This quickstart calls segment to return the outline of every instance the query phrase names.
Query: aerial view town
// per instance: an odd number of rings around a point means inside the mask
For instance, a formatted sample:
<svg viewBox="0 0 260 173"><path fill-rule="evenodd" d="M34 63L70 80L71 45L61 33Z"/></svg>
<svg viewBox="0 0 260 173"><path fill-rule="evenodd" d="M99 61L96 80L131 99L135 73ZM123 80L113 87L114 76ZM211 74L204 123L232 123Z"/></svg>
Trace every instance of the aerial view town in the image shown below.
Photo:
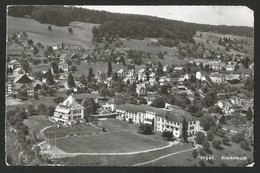
<svg viewBox="0 0 260 173"><path fill-rule="evenodd" d="M228 19L225 15L225 9L241 15L248 15L253 19L253 11L246 7L240 6L227 7L223 6L193 7L177 7L185 8L190 17L202 11L209 23L186 20L181 18L169 18L147 12L153 11L161 14L169 9L169 14L177 8L173 6L155 7L145 7L149 10L139 10L146 13L131 13L131 8L138 12L139 7L114 7L115 11L89 6L18 6L7 6L5 97L6 108L5 125L5 163L9 166L136 166L140 167L149 166L224 167L248 167L254 165L254 34L253 25L243 24L210 23L214 21L221 21L221 17ZM205 15L206 11L213 11L222 10L219 20L215 20L213 14ZM233 16L234 21L244 17ZM121 9L125 12L117 11Z"/></svg>

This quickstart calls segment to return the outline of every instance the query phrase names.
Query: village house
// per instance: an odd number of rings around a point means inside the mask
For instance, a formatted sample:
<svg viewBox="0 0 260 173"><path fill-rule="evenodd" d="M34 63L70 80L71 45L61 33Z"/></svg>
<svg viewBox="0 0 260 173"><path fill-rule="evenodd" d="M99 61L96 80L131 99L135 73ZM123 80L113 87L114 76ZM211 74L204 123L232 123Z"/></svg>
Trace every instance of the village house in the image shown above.
<svg viewBox="0 0 260 173"><path fill-rule="evenodd" d="M233 63L229 62L228 65L227 63L225 67L226 71L234 71L235 69L235 65Z"/></svg>
<svg viewBox="0 0 260 173"><path fill-rule="evenodd" d="M181 73L185 70L184 69L183 67L175 67L173 70L173 72L177 73Z"/></svg>
<svg viewBox="0 0 260 173"><path fill-rule="evenodd" d="M134 66L135 64L134 65L134 60L132 59L127 59L126 64L126 65L130 66Z"/></svg>
<svg viewBox="0 0 260 173"><path fill-rule="evenodd" d="M218 83L218 84L226 82L225 81L225 75L221 73L215 72L214 72L210 74L210 80L214 83Z"/></svg>
<svg viewBox="0 0 260 173"><path fill-rule="evenodd" d="M117 71L117 74L119 78L123 79L125 77L125 73L123 69L121 69Z"/></svg>
<svg viewBox="0 0 260 173"><path fill-rule="evenodd" d="M81 105L74 99L73 94L71 94L68 98L57 106L54 112L54 116L52 117L52 121L53 121L60 124L67 125L72 125L80 123L85 123L84 114L84 107Z"/></svg>
<svg viewBox="0 0 260 173"><path fill-rule="evenodd" d="M15 76L19 74L25 74L25 71L21 68L15 68L17 69L13 70L13 75Z"/></svg>
<svg viewBox="0 0 260 173"><path fill-rule="evenodd" d="M220 100L215 104L220 108L221 108L225 116L226 115L231 115L234 111L232 108L232 104L227 101L221 100Z"/></svg>
<svg viewBox="0 0 260 173"><path fill-rule="evenodd" d="M16 70L14 69L18 68L21 68L21 64L18 60L14 59L12 60L8 63L8 69Z"/></svg>
<svg viewBox="0 0 260 173"><path fill-rule="evenodd" d="M216 124L223 123L225 123L225 116L222 114L210 113L210 115L214 120Z"/></svg>
<svg viewBox="0 0 260 173"><path fill-rule="evenodd" d="M68 56L67 54L61 54L59 58L59 59L61 62L65 62Z"/></svg>
<svg viewBox="0 0 260 173"><path fill-rule="evenodd" d="M108 77L104 82L104 84L105 84L109 87L113 86L112 85L112 80L113 82L112 77Z"/></svg>
<svg viewBox="0 0 260 173"><path fill-rule="evenodd" d="M62 61L60 63L59 61L58 68L63 70L65 72L69 70L69 67L67 63Z"/></svg>
<svg viewBox="0 0 260 173"><path fill-rule="evenodd" d="M124 79L123 81L126 83L130 82L128 83L132 84L135 82L136 82L136 74L134 69L130 69L128 73Z"/></svg>
<svg viewBox="0 0 260 173"><path fill-rule="evenodd" d="M107 102L106 103L106 104L101 106L101 108L105 110L109 110L113 112L116 111L117 106L121 105L126 103L125 99L121 98L123 97L119 95L117 96L116 96L111 99Z"/></svg>
<svg viewBox="0 0 260 173"><path fill-rule="evenodd" d="M234 84L240 82L241 78L240 80L240 75L238 74L228 74L225 76L225 80L229 83Z"/></svg>
<svg viewBox="0 0 260 173"><path fill-rule="evenodd" d="M169 71L171 67L170 65L164 65L163 68L163 72L169 72Z"/></svg>
<svg viewBox="0 0 260 173"><path fill-rule="evenodd" d="M164 75L163 78L162 76L160 80L159 78L159 85L162 86L166 86L170 85L169 80L169 78L166 78Z"/></svg>
<svg viewBox="0 0 260 173"><path fill-rule="evenodd" d="M73 44L62 43L62 49L69 50L79 50L83 48L83 45L79 45Z"/></svg>
<svg viewBox="0 0 260 173"><path fill-rule="evenodd" d="M104 71L99 71L95 74L97 75L95 76L98 82L104 82L106 79L106 75Z"/></svg>
<svg viewBox="0 0 260 173"><path fill-rule="evenodd" d="M141 68L138 72L137 77L138 75L138 81L142 81L140 80L144 81L148 78L147 77L145 74L146 70L145 68Z"/></svg>
<svg viewBox="0 0 260 173"><path fill-rule="evenodd" d="M242 103L241 98L234 96L232 96L230 100L233 105L236 106L242 106Z"/></svg>
<svg viewBox="0 0 260 173"><path fill-rule="evenodd" d="M197 133L197 132L201 130L200 123L197 119L193 117L187 112L181 109L174 109L170 110L152 107L147 105L141 105L125 104L117 107L116 111L118 114L117 119L129 121L131 120L136 124L146 123L149 124L154 125L154 129L161 132L166 131L170 131L172 132L174 137L180 137L182 133L182 125L184 118L188 123L188 135L192 135Z"/></svg>
<svg viewBox="0 0 260 173"><path fill-rule="evenodd" d="M146 95L146 88L145 84L137 84L136 87L136 93L139 95L137 96L142 96Z"/></svg>

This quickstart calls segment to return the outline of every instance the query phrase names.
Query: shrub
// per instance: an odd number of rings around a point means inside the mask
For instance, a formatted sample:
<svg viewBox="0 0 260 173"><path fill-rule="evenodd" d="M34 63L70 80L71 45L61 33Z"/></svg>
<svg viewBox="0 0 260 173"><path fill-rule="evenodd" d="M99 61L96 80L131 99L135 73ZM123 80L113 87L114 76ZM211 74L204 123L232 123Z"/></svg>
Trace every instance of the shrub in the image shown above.
<svg viewBox="0 0 260 173"><path fill-rule="evenodd" d="M211 151L210 150L210 146L209 142L205 141L204 141L202 145L204 150L207 152Z"/></svg>
<svg viewBox="0 0 260 173"><path fill-rule="evenodd" d="M193 150L192 154L194 158L197 158L198 154L198 151L197 150Z"/></svg>
<svg viewBox="0 0 260 173"><path fill-rule="evenodd" d="M46 113L47 109L46 105L42 103L42 104L39 105L37 110L39 113L43 112L41 113Z"/></svg>
<svg viewBox="0 0 260 173"><path fill-rule="evenodd" d="M201 161L200 159L199 164L201 167L205 167L206 165L202 159Z"/></svg>
<svg viewBox="0 0 260 173"><path fill-rule="evenodd" d="M149 124L141 124L139 127L139 133L146 134L151 134L153 130L153 126Z"/></svg>
<svg viewBox="0 0 260 173"><path fill-rule="evenodd" d="M212 131L211 130L207 132L207 139L208 141L212 141L214 137L213 135L214 135Z"/></svg>
<svg viewBox="0 0 260 173"><path fill-rule="evenodd" d="M236 143L238 143L244 140L244 134L245 133L241 132L239 133L238 133L231 137L231 140Z"/></svg>
<svg viewBox="0 0 260 173"><path fill-rule="evenodd" d="M241 142L241 148L243 148L245 150L250 150L249 143L249 142L244 140L244 141Z"/></svg>
<svg viewBox="0 0 260 173"><path fill-rule="evenodd" d="M230 142L230 138L226 136L224 138L223 136L222 143L226 145Z"/></svg>
<svg viewBox="0 0 260 173"><path fill-rule="evenodd" d="M213 147L217 149L219 149L221 144L221 140L218 138L214 138L212 144Z"/></svg>
<svg viewBox="0 0 260 173"><path fill-rule="evenodd" d="M55 101L53 102L60 103L64 101L64 98L61 96L58 96L53 99Z"/></svg>
<svg viewBox="0 0 260 173"><path fill-rule="evenodd" d="M205 137L206 138L204 133L202 132L198 132L195 137L195 139L196 143L201 144L205 141Z"/></svg>
<svg viewBox="0 0 260 173"><path fill-rule="evenodd" d="M162 136L164 138L168 140L168 141L172 140L173 135L172 132L168 131L163 131Z"/></svg>

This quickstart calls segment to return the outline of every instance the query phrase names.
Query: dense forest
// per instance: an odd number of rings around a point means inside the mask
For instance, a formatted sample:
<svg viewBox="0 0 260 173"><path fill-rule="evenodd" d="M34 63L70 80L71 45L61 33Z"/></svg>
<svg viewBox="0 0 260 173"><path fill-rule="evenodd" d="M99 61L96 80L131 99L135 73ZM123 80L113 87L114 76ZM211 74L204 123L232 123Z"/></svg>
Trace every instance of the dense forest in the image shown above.
<svg viewBox="0 0 260 173"><path fill-rule="evenodd" d="M165 38L175 40L184 40L190 42L194 42L192 37L196 34L196 30L208 32L217 32L223 34L232 34L253 37L253 28L249 27L239 26L229 26L219 25L219 26L200 24L188 23L180 21L172 20L149 16L142 15L126 14L113 13L102 11L92 10L81 8L70 7L56 6L12 6L8 8L8 15L13 16L19 17L30 16L41 23L46 23L55 25L60 26L67 26L70 22L75 21L87 22L91 23L102 24L97 28L99 33L102 37L107 33L111 35L117 35L121 37L127 37L131 38L142 39L146 37Z"/></svg>

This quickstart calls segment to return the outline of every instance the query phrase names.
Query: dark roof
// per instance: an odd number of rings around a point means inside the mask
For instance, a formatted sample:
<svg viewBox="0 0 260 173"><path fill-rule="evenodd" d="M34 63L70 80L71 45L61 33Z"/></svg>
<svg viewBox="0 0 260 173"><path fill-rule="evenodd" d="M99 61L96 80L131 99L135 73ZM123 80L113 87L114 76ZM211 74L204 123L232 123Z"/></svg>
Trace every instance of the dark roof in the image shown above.
<svg viewBox="0 0 260 173"><path fill-rule="evenodd" d="M193 117L192 118L191 114L184 110L176 108L176 109L169 110L160 108L157 108L142 104L142 105L125 104L123 105L119 105L117 109L119 109L131 112L154 112L156 115L157 116L165 118L174 122L182 122L185 117L186 121L193 121L197 119Z"/></svg>
<svg viewBox="0 0 260 173"><path fill-rule="evenodd" d="M120 104L124 104L126 102L124 98L122 96L118 95L119 96L116 96L108 101L109 104L116 104L116 105Z"/></svg>

